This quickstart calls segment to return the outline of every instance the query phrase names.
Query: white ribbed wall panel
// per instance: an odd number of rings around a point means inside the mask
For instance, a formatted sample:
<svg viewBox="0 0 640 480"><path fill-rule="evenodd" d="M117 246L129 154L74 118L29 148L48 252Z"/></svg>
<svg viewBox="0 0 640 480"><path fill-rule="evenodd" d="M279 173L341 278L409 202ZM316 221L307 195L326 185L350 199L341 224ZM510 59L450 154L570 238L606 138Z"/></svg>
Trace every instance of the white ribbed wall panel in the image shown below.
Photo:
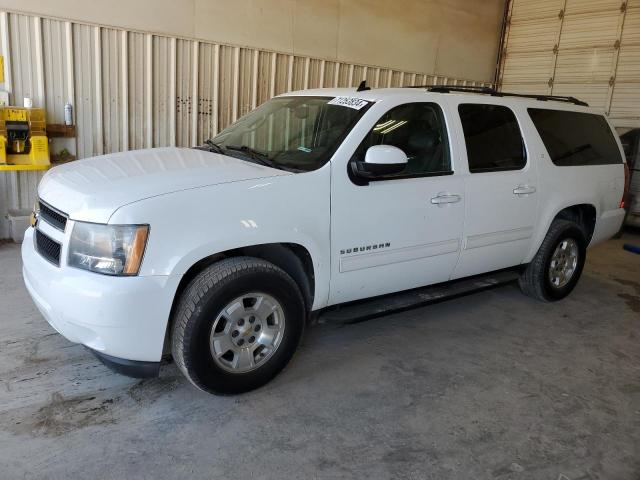
<svg viewBox="0 0 640 480"><path fill-rule="evenodd" d="M199 47L198 90L198 138L204 140L208 139L215 135L217 127L217 117L215 113L218 102L214 94L219 76L218 60L219 56L219 47L209 44L201 43Z"/></svg>
<svg viewBox="0 0 640 480"><path fill-rule="evenodd" d="M39 73L42 69L41 62L43 57L38 58L38 51L42 52L41 18L23 15L11 14L9 18L9 47L12 58L11 62L13 86L13 93L17 103L21 104L24 97L31 97L35 105L43 105L44 99L44 84L43 79L39 77Z"/></svg>
<svg viewBox="0 0 640 480"><path fill-rule="evenodd" d="M238 70L232 75L235 79L234 92L238 102L237 111L234 120L250 112L253 108L252 103L254 84L253 79L257 77L257 67L254 71L254 54L255 50L252 49L240 48L237 57L238 66L233 66Z"/></svg>
<svg viewBox="0 0 640 480"><path fill-rule="evenodd" d="M104 150L103 145L103 129L102 106L104 100L102 96L102 41L100 28L84 25L73 25L74 88L75 92L74 113L77 134L76 143L76 150L78 158L82 158L102 154Z"/></svg>
<svg viewBox="0 0 640 480"><path fill-rule="evenodd" d="M191 143L192 108L193 98L193 77L194 73L193 60L193 42L181 39L178 39L176 43L176 74L175 78L176 88L175 114L176 116L176 144L179 146L189 146Z"/></svg>
<svg viewBox="0 0 640 480"><path fill-rule="evenodd" d="M153 146L158 147L175 145L175 107L176 101L175 97L176 55L175 49L176 43L175 39L164 37L154 37L153 45L152 104L152 122Z"/></svg>
<svg viewBox="0 0 640 480"><path fill-rule="evenodd" d="M80 158L131 149L173 145L193 146L216 134L241 116L275 95L298 89L322 87L355 87L365 78L371 87L453 83L472 85L489 85L482 82L433 76L426 72L403 72L378 66L360 65L237 46L214 43L8 12L0 11L0 50L5 58L5 90L9 91L12 103L21 105L24 97L31 97L35 106L47 108L47 120L51 123L64 123L64 104L69 101L73 104L77 135L75 139L54 139L51 144L51 153L58 153L65 148ZM0 176L0 238L7 237L7 209L31 208L42 172L2 172Z"/></svg>
<svg viewBox="0 0 640 480"><path fill-rule="evenodd" d="M125 56L123 50L126 44L126 39L119 30L102 28L102 47L101 51L102 57L102 84L107 87L102 89L102 108L104 153L121 151L128 148L127 141L128 133L123 132L122 121L127 111L127 106L125 101L128 88L123 82L128 81L126 76L127 66L123 64Z"/></svg>
<svg viewBox="0 0 640 480"><path fill-rule="evenodd" d="M60 48L67 43L67 35L70 34L71 25L67 23L48 19L42 19L43 68L44 80L44 106L47 110L47 123L64 123L64 104L73 101L73 90L72 79L67 73L73 58L67 48ZM20 98L13 100L19 103Z"/></svg>
<svg viewBox="0 0 640 480"><path fill-rule="evenodd" d="M151 111L152 89L149 84L153 74L148 67L152 53L148 48L148 39L146 34L130 32L128 36L128 109L129 143L128 148L133 149L147 148L152 146L149 140L152 127L148 113Z"/></svg>

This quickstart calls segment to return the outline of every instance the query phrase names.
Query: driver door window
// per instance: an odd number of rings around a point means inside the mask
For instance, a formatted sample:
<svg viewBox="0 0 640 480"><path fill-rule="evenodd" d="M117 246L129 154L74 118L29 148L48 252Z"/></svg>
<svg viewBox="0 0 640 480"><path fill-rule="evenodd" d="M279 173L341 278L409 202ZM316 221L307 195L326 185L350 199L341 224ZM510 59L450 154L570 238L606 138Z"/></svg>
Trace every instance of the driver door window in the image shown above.
<svg viewBox="0 0 640 480"><path fill-rule="evenodd" d="M390 175L389 178L397 178L436 175L451 173L451 163L444 119L440 107L432 103L410 103L394 107L382 116L367 135L356 151L354 159L363 160L367 149L372 146L379 145L390 145L401 149L408 157L407 167L400 174Z"/></svg>

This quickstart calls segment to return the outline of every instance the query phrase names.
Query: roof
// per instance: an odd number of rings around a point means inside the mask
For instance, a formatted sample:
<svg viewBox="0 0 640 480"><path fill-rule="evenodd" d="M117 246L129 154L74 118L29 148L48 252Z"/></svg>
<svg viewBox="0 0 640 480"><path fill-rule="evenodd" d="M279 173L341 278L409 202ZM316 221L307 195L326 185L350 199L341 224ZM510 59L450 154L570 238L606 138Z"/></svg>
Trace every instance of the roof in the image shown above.
<svg viewBox="0 0 640 480"><path fill-rule="evenodd" d="M486 103L488 99L494 99L497 104L510 104L514 103L530 105L543 108L552 104L554 108L570 110L584 111L589 110L587 104L573 97L564 97L533 94L529 95L495 91L491 89L469 89L464 87L448 86L427 86L423 87L410 87L378 88L358 91L358 88L322 88L302 90L285 93L280 96L318 96L341 97L355 97L365 100L375 102L396 97L414 97L418 92L432 97L444 95L458 98L462 98L466 101L473 99L482 100L482 103Z"/></svg>

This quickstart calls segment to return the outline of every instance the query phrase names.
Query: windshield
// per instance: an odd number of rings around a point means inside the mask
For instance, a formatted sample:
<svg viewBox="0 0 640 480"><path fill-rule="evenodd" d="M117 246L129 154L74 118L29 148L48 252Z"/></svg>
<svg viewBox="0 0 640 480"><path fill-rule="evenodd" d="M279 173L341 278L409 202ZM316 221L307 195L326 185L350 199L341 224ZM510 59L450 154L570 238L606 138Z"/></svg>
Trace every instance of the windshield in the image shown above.
<svg viewBox="0 0 640 480"><path fill-rule="evenodd" d="M369 106L369 102L359 101L356 108L330 103L334 97L279 97L268 101L227 128L207 143L210 150L238 157L277 168L288 169L294 171L310 171L319 168L329 160L346 135Z"/></svg>

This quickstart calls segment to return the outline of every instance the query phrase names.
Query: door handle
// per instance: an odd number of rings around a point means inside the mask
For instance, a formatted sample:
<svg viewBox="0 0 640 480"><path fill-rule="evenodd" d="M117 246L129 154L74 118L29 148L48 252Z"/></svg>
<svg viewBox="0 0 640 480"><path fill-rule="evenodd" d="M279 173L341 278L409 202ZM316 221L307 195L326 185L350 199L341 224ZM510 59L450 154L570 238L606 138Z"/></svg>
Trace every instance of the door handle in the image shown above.
<svg viewBox="0 0 640 480"><path fill-rule="evenodd" d="M461 196L456 194L440 194L431 198L431 203L439 205L443 204L454 203L461 201Z"/></svg>
<svg viewBox="0 0 640 480"><path fill-rule="evenodd" d="M525 195L532 194L536 192L536 188L532 186L526 185L518 185L512 192L516 195Z"/></svg>

